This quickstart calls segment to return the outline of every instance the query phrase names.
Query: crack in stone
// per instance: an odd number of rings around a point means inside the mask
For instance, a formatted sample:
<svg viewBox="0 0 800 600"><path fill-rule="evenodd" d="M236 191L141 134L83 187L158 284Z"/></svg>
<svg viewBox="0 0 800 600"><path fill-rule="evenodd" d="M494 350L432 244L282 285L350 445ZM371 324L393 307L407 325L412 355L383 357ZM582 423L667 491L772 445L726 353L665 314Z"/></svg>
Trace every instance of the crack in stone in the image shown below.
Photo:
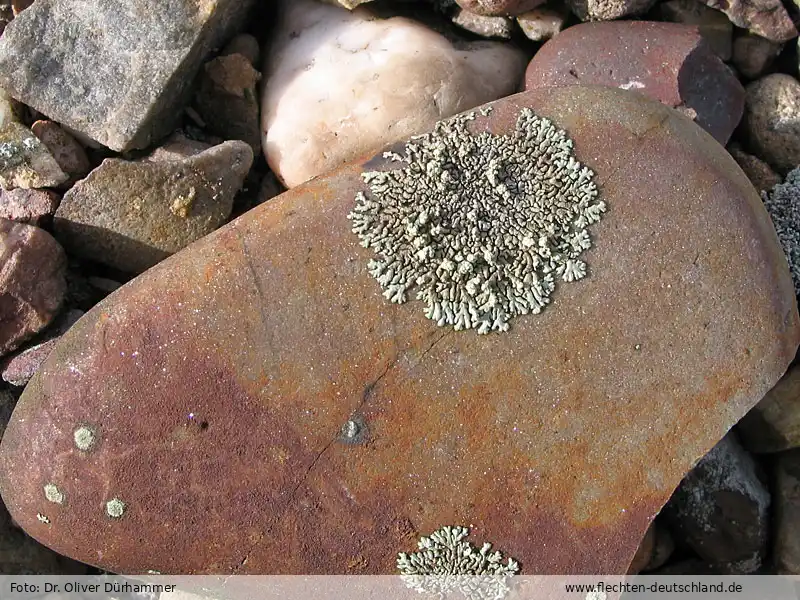
<svg viewBox="0 0 800 600"><path fill-rule="evenodd" d="M249 249L241 232L237 228L236 233L241 245L246 264L253 280L253 283L259 299L259 311L261 318L262 326L266 328L267 320L265 310L266 301L261 281L257 275Z"/></svg>
<svg viewBox="0 0 800 600"><path fill-rule="evenodd" d="M292 503L298 490L302 487L321 458L336 441L339 437L341 431L337 430L336 434L332 438L318 453L306 470L300 480L291 491L280 512L281 516ZM373 390L387 374L397 363L400 357L396 356L387 362L386 366L380 374L371 382L366 385L362 394L362 399L351 414L359 412L372 395ZM261 534L259 538L247 552L245 556L234 570L232 575L236 575L245 564L267 534L272 532L272 527L271 527ZM437 344L444 336L443 334L433 345ZM279 516L275 521L281 520ZM426 352L430 351L430 346Z"/></svg>

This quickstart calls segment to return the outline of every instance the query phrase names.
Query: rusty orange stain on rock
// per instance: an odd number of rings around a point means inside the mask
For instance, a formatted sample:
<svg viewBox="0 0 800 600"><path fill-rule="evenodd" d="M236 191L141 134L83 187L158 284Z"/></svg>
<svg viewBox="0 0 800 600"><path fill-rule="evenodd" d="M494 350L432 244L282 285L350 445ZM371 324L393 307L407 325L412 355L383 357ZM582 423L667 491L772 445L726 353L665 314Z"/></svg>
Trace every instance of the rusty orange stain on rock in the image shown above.
<svg viewBox="0 0 800 600"><path fill-rule="evenodd" d="M491 116L474 121L475 130L508 131L525 105L569 130L579 159L596 171L609 212L593 231L589 278L558 288L542 315L518 318L507 333L484 336L439 328L422 316L419 302L391 306L365 268L372 253L361 247L346 218L362 185L359 165L350 165L264 204L116 291L67 333L25 391L0 447L0 491L14 517L30 534L62 553L114 571L180 573L394 573L397 553L415 550L415 538L447 525L463 525L521 564L523 573L624 573L650 521L687 470L776 382L798 349L798 318L791 279L760 199L736 164L712 138L669 109L634 94L609 89L572 87L528 92L494 103ZM73 451L72 430L78 423L98 426L102 442L90 453ZM71 501L48 509L49 524L41 523L42 486L52 481ZM114 496L126 503L122 518L108 519L103 507ZM358 431L351 440L341 436L349 420ZM376 157L368 169L387 164Z"/></svg>

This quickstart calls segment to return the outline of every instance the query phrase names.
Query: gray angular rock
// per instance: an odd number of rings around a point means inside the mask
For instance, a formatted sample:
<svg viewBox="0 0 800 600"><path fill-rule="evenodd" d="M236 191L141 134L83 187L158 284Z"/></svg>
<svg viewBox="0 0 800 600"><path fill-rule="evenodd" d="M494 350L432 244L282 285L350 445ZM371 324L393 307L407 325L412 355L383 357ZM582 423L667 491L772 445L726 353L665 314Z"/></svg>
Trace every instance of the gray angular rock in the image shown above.
<svg viewBox="0 0 800 600"><path fill-rule="evenodd" d="M241 23L254 0L139 0L121 3L115 0L96 0L76 3L70 0L42 0L36 2L11 22L0 40L0 83L11 95L53 119L117 151L146 147L170 131L182 107L189 99L194 78L210 51L221 44Z"/></svg>
<svg viewBox="0 0 800 600"><path fill-rule="evenodd" d="M800 448L777 455L774 474L774 526L773 557L776 569L779 573L796 575L800 575Z"/></svg>
<svg viewBox="0 0 800 600"><path fill-rule="evenodd" d="M800 447L800 367L794 367L771 389L759 403L744 416L737 426L743 444L750 452L761 453L771 453Z"/></svg>
<svg viewBox="0 0 800 600"><path fill-rule="evenodd" d="M761 76L770 66L783 48L783 44L775 42L754 34L744 33L736 37L733 43L732 60L734 65L741 75L748 79L755 79Z"/></svg>
<svg viewBox="0 0 800 600"><path fill-rule="evenodd" d="M16 349L24 341L48 326L58 313L66 292L65 272L66 268L66 258L63 250L50 234L39 228L6 220L0 218L0 356Z"/></svg>
<svg viewBox="0 0 800 600"><path fill-rule="evenodd" d="M230 141L182 160L145 161L131 162L118 159L107 159L85 179L77 183L64 197L54 219L55 235L71 253L129 272L141 272L222 225L231 213L234 198L252 164L253 151L242 141Z"/></svg>
<svg viewBox="0 0 800 600"><path fill-rule="evenodd" d="M4 189L50 187L58 185L68 180L68 175L64 173L45 145L25 126L16 122L12 121L6 123L0 130L0 184Z"/></svg>
<svg viewBox="0 0 800 600"><path fill-rule="evenodd" d="M728 434L707 454L683 480L663 510L675 533L683 539L701 558L728 573L751 573L760 567L765 554L768 534L770 495L757 474L757 465L732 434Z"/></svg>
<svg viewBox="0 0 800 600"><path fill-rule="evenodd" d="M800 82L792 76L780 73L768 75L746 86L745 110L743 121L743 129L752 152L767 162L782 175L800 164Z"/></svg>

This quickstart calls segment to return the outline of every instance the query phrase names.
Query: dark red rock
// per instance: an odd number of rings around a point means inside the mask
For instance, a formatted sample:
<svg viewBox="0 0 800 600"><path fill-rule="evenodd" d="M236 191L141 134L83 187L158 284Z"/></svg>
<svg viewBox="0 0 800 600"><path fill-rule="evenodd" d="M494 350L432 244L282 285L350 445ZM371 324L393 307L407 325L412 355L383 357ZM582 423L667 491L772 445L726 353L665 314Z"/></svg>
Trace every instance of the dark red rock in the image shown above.
<svg viewBox="0 0 800 600"><path fill-rule="evenodd" d="M65 274L66 266L66 257L62 248L49 233L36 227L0 219L0 356L14 350L24 341L43 329L53 320L61 306L66 290Z"/></svg>
<svg viewBox="0 0 800 600"><path fill-rule="evenodd" d="M366 268L372 252L360 246L347 217L363 187L361 163L324 175L260 206L120 288L69 330L27 386L0 447L0 492L15 518L31 535L62 553L118 572L247 573L394 573L397 553L415 550L417 538L447 524L469 524L473 537L520 561L523 573L625 573L652 518L688 470L775 383L796 354L800 332L793 285L773 227L758 195L734 161L711 136L658 102L619 90L573 86L532 91L491 103L492 112L471 122L472 131L510 132L522 107L529 107L569 131L579 159L595 170L609 213L593 228L589 278L558 289L553 304L537 316L519 317L508 333L485 336L443 329L423 317L420 302L390 305ZM68 500L61 506L46 501L42 487L57 484ZM121 518L108 517L106 503L116 497L126 504ZM355 419L363 437L344 441L342 427ZM393 168L389 160L377 157L366 169ZM35 518L46 505L49 525Z"/></svg>
<svg viewBox="0 0 800 600"><path fill-rule="evenodd" d="M526 71L525 89L580 84L606 85L639 92L674 108L682 109L721 143L726 144L741 118L744 107L744 89L735 76L715 55L696 27L678 24L636 21L581 24L567 29L545 44L532 59Z"/></svg>
<svg viewBox="0 0 800 600"><path fill-rule="evenodd" d="M55 346L58 338L54 338L42 343L26 349L9 360L8 359L2 367L2 379L6 382L18 387L25 386L39 368Z"/></svg>
<svg viewBox="0 0 800 600"><path fill-rule="evenodd" d="M491 16L512 16L519 15L536 7L544 3L547 0L455 0L464 9L478 15Z"/></svg>
<svg viewBox="0 0 800 600"><path fill-rule="evenodd" d="M13 190L0 190L0 218L22 223L26 223L37 226L49 224L58 207L60 200L60 195L50 190L17 188Z"/></svg>

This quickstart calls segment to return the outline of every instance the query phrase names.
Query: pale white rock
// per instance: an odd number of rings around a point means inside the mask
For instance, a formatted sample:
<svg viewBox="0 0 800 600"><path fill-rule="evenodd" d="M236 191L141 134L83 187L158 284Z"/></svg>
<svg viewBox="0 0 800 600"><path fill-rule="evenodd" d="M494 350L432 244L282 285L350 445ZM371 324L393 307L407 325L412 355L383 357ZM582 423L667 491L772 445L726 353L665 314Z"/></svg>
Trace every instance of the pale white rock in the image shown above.
<svg viewBox="0 0 800 600"><path fill-rule="evenodd" d="M288 188L359 157L367 156L392 143L429 130L439 120L518 91L527 59L522 51L497 42L480 41L459 43L457 47L445 38L417 22L401 17L378 19L366 7L351 11L310 0L294 0L283 4L279 32L265 58L262 109L263 148L269 165Z"/></svg>

